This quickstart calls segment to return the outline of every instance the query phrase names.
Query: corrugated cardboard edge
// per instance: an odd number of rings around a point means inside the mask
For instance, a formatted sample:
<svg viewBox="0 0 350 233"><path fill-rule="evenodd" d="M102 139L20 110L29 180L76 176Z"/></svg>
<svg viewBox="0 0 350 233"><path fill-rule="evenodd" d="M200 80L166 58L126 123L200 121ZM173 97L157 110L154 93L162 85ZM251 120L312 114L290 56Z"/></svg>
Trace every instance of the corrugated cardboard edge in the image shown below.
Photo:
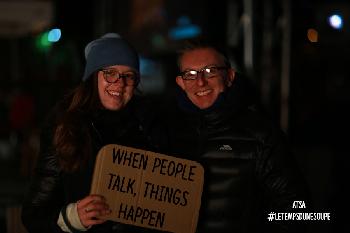
<svg viewBox="0 0 350 233"><path fill-rule="evenodd" d="M105 155L104 151L105 152L108 145L102 147L99 151L96 157L94 169L92 183L90 191L90 194L95 194L95 191L98 190L98 179L99 181L102 174L101 173L101 164L103 164L103 156Z"/></svg>

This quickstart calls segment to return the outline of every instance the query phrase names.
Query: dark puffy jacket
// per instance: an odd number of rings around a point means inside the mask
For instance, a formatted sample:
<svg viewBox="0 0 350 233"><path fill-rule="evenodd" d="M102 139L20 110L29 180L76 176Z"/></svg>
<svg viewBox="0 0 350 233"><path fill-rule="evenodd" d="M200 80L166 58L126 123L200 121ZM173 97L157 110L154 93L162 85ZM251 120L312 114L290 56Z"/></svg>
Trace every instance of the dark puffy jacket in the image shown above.
<svg viewBox="0 0 350 233"><path fill-rule="evenodd" d="M288 148L285 135L277 129L258 112L243 89L239 89L239 83L236 82L232 88L222 95L212 108L205 110L196 109L182 92L179 96L180 107L173 111L168 110L168 121L170 140L170 154L200 162L205 170L204 188L197 230L198 233L227 233L282 232L303 232L304 226L296 221L267 221L269 212L279 213L300 212L300 209L292 209L293 201L306 200L304 182L298 171L298 167Z"/></svg>
<svg viewBox="0 0 350 233"><path fill-rule="evenodd" d="M83 198L89 194L95 160L95 156L89 160L87 165L75 172L71 173L64 172L60 167L56 156L54 155L52 147L52 132L55 119L61 116L61 113L65 106L60 105L51 115L48 125L42 130L40 153L36 169L23 204L22 220L29 233L47 233L64 232L58 227L57 222L60 210L63 206L77 201ZM113 111L101 110L90 114L86 114L76 121L82 128L87 127L92 136L92 148L96 155L101 147L108 144L118 144L143 149L156 151L159 150L159 144L154 143L148 130L153 122L150 111L144 112L144 103L140 104L133 98L127 106L119 111ZM94 226L87 231L90 232L107 233L112 232L124 233L139 232L151 232L147 230L140 228L109 221L103 224Z"/></svg>

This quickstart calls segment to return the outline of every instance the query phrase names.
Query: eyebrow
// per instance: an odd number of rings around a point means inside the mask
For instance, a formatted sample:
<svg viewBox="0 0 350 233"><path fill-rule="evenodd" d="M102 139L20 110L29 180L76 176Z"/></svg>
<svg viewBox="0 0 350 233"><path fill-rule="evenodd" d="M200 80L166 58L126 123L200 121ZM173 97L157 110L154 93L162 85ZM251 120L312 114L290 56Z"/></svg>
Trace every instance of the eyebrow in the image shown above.
<svg viewBox="0 0 350 233"><path fill-rule="evenodd" d="M131 72L138 73L137 71L131 68L131 69L125 71L121 71L116 68L112 68L106 67L108 68L102 68L101 70L115 71L121 73Z"/></svg>
<svg viewBox="0 0 350 233"><path fill-rule="evenodd" d="M197 70L195 71L200 70L206 68L212 67L213 66L218 67L227 66L224 64L225 65L214 64L211 64L204 66L198 69L190 68L185 69L182 71L180 72L192 71L193 70Z"/></svg>

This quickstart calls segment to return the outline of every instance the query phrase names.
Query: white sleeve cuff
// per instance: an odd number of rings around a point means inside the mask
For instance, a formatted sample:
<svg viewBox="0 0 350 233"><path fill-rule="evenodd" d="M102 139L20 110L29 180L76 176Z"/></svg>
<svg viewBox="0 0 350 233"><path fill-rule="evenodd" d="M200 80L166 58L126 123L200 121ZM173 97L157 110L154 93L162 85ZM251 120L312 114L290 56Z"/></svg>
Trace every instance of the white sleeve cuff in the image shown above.
<svg viewBox="0 0 350 233"><path fill-rule="evenodd" d="M72 233L69 229L65 223L63 219L62 213L60 211L59 217L57 221L57 225L61 228L62 231Z"/></svg>
<svg viewBox="0 0 350 233"><path fill-rule="evenodd" d="M77 230L82 231L87 231L88 229L83 226L80 220L77 210L77 204L75 203L71 203L67 206L66 211L67 218L72 227L73 227ZM59 217L57 223L64 232L67 232L72 233L64 221L62 214L61 212L59 215Z"/></svg>

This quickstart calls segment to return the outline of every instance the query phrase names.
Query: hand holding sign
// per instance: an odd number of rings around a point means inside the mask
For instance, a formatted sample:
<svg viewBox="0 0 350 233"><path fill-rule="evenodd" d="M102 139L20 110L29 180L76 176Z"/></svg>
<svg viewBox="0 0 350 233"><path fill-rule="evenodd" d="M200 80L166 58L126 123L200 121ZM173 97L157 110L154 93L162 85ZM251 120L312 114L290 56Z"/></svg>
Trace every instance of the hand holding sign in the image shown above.
<svg viewBox="0 0 350 233"><path fill-rule="evenodd" d="M117 145L104 146L100 151L97 157L92 185L91 194L98 194L106 197L106 202L112 210L112 214L104 216L106 219L128 224L172 232L185 233L191 233L195 232L197 223L203 185L204 169L199 163L189 160L182 159L148 151Z"/></svg>
<svg viewBox="0 0 350 233"><path fill-rule="evenodd" d="M100 218L110 214L112 212L111 211L105 201L106 201L104 197L97 195L90 195L82 199L77 202L77 210L79 217L80 221L84 227L88 228L94 225L100 224L106 221L105 219L100 219Z"/></svg>

